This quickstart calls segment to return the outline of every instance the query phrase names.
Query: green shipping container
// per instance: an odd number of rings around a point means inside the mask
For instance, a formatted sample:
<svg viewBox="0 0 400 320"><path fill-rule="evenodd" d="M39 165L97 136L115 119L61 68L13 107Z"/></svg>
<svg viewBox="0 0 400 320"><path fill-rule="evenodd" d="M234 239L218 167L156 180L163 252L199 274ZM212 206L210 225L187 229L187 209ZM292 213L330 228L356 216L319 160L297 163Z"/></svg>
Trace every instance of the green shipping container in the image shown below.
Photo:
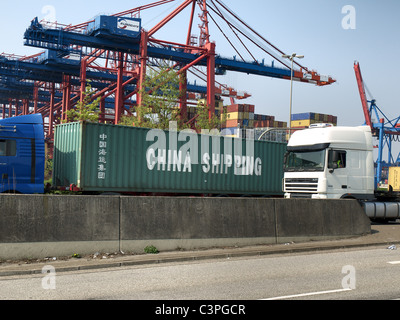
<svg viewBox="0 0 400 320"><path fill-rule="evenodd" d="M169 131L81 122L75 122L56 126L54 144L53 184L58 187L67 187L72 184L84 191L135 193L140 192L195 194L225 194L282 195L283 161L286 145L282 143L236 139L236 138L198 134L185 131Z"/></svg>

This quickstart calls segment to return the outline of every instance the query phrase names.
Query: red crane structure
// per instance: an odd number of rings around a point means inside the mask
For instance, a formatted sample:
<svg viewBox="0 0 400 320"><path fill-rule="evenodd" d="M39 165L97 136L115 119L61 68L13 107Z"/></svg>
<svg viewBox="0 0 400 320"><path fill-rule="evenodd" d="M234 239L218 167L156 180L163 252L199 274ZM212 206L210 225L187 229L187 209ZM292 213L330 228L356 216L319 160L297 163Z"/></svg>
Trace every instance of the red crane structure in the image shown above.
<svg viewBox="0 0 400 320"><path fill-rule="evenodd" d="M366 93L366 86L362 76L359 62L355 61L354 64L354 69L359 92L366 125L370 126L373 136L377 139L378 145L378 155L376 160L375 177L375 183L376 187L385 177L387 178L389 167L400 166L400 153L394 147L394 142L400 142L400 115L394 118L390 118L376 105L376 100L372 98L368 101ZM375 123L372 119L373 115L376 118Z"/></svg>
<svg viewBox="0 0 400 320"><path fill-rule="evenodd" d="M355 62L354 65L355 74L359 91L363 111L365 120L367 125L371 127L371 129L373 129L373 125L372 123L370 111L368 106L368 102L365 90L364 82L362 77L361 70L360 66L358 62Z"/></svg>
<svg viewBox="0 0 400 320"><path fill-rule="evenodd" d="M13 57L5 55L0 56L0 76L2 84L9 91L15 87L14 95L4 94L0 88L0 108L4 117L30 113L42 113L43 117L48 118L47 139L53 139L53 126L66 118L66 112L84 99L87 82L89 79L94 92L92 99L100 98L100 121L118 124L122 115L131 113L135 106L140 104L142 100L141 94L147 68L155 68L160 60L169 61L169 65L181 75L182 79L187 79L189 74L205 82L204 86L182 81L180 88L182 93L178 102L182 118L189 121L187 107L192 104L197 105L198 96L206 98L210 117L214 114L216 97L229 97L233 99L244 99L251 96L247 93L240 93L234 89L217 82L215 77L230 71L290 80L293 75L293 80L322 86L332 84L336 80L327 76L323 76L295 62L296 69L292 70L289 63L281 57L285 54L252 28L220 0L161 0L109 16L100 16L93 20L77 25L62 25L58 23L48 23L34 19L24 35L25 45L45 49L44 53L28 57ZM148 30L142 27L141 15L145 11L174 2L180 2L175 9ZM157 37L175 18L184 12L189 13L188 25L179 27L185 34L181 40L162 40ZM224 58L216 53L216 43L211 40L210 27L212 22L238 55L232 58ZM270 66L255 58L254 47L273 59ZM193 35L196 13L198 13L200 34L198 38ZM9 83L10 75L13 75L13 83ZM246 56L250 56L251 60L246 60Z"/></svg>

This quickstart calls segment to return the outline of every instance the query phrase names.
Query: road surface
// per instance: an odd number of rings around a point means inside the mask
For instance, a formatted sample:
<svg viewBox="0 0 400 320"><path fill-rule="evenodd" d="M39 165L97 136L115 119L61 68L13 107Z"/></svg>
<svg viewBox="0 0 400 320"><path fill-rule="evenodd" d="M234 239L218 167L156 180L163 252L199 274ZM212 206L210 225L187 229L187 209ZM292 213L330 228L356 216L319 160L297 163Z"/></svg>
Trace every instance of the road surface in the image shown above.
<svg viewBox="0 0 400 320"><path fill-rule="evenodd" d="M42 275L0 277L0 300L85 300L89 299L102 300L291 300L338 300L371 299L385 300L400 299L400 250L391 250L384 246L377 248L370 248L317 253L275 255L259 257L235 258L203 261L105 269L64 273L59 273L49 265Z"/></svg>

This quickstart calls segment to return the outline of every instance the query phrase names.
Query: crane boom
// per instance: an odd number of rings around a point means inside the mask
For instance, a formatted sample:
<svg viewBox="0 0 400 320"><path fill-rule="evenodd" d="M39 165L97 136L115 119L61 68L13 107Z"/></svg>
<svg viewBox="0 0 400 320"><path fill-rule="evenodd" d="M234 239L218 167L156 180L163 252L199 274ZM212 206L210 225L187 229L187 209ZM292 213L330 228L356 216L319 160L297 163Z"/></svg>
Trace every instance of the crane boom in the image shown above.
<svg viewBox="0 0 400 320"><path fill-rule="evenodd" d="M357 81L357 83L362 104L362 106L366 123L369 126L373 129L370 112L369 113L368 102L366 96L364 84L361 72L360 66L358 62L354 62L354 68Z"/></svg>

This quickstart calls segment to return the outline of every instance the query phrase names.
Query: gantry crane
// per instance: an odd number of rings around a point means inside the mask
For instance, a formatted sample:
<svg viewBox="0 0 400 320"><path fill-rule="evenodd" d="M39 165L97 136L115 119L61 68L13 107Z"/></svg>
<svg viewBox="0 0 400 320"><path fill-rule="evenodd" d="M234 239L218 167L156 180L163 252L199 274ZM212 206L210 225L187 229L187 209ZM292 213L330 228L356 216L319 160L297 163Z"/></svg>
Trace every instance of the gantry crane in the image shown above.
<svg viewBox="0 0 400 320"><path fill-rule="evenodd" d="M0 76L3 80L14 76L20 91L10 100L0 100L3 104L3 116L8 104L8 113L12 115L12 103L17 104L21 96L27 101L23 110L27 112L30 107L29 100L33 101L33 112L40 112L49 118L48 137L52 138L52 130L57 118L65 119L64 113L84 98L85 87L88 78L96 92L93 98L101 97L100 105L104 121L104 111L107 107L114 110L114 123L118 123L122 115L128 111L130 107L141 103L141 90L148 67L157 65L157 60L167 60L171 62L172 67L186 79L188 71L199 77L199 68L206 68L202 75L206 83L205 87L184 81L181 85L181 91L185 92L179 102L182 117L188 119L187 106L197 93L204 94L210 111L210 117L214 112L216 95L239 99L248 98L248 93L240 94L235 89L217 83L215 76L230 71L284 79L291 79L320 86L332 84L336 81L332 77L322 76L296 62L296 69L294 70L281 58L284 53L249 26L220 0L162 0L109 16L100 16L93 20L74 26L55 23L48 24L35 18L24 34L25 45L45 49L44 53L21 59L0 58ZM181 41L157 39L157 34L187 8L190 14L186 35ZM143 28L140 13L172 2L180 3L173 11L153 27L147 30ZM231 58L223 57L216 52L216 43L211 41L210 27L212 21L226 39L233 47L238 56ZM246 41L274 59L270 65L265 64L264 60L258 61ZM200 18L200 34L198 38L192 35L194 20L197 10ZM220 25L222 21L243 46L238 48ZM251 56L252 61L247 61L242 50ZM29 83L28 88L24 86L25 82Z"/></svg>
<svg viewBox="0 0 400 320"><path fill-rule="evenodd" d="M400 116L393 119L388 118L382 110L382 109L377 106L376 101L373 97L368 101L366 91L368 91L362 76L359 62L354 62L354 67L357 84L361 100L362 108L365 120L365 125L369 126L373 135L378 141L378 154L376 162L375 184L377 185L388 174L383 171L387 171L390 166L400 166L400 153L398 153L396 157L396 152L393 148L393 142L400 142ZM387 156L385 160L384 154L385 150L387 152ZM374 122L373 118L377 118Z"/></svg>

